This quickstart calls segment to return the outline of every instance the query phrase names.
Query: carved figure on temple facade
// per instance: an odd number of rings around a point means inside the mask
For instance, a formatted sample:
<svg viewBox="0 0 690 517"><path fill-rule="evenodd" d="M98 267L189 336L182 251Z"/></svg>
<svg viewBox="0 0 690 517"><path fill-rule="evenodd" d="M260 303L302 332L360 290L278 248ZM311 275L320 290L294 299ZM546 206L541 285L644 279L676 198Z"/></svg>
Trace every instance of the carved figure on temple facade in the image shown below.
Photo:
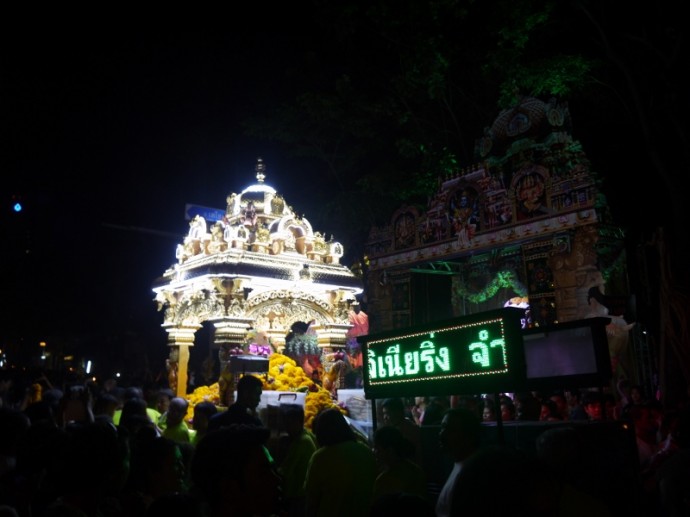
<svg viewBox="0 0 690 517"><path fill-rule="evenodd" d="M218 253L227 250L227 244L224 238L224 226L221 221L217 221L211 228L211 239L208 245L208 253L213 254Z"/></svg>
<svg viewBox="0 0 690 517"><path fill-rule="evenodd" d="M478 229L479 221L479 215L477 197L477 192L468 187L457 192L449 199L448 212L453 235L457 236L458 242L461 247L468 247L475 233Z"/></svg>
<svg viewBox="0 0 690 517"><path fill-rule="evenodd" d="M205 236L207 229L206 221L202 216L196 215L190 222L189 238L195 240L201 240Z"/></svg>
<svg viewBox="0 0 690 517"><path fill-rule="evenodd" d="M237 194L235 193L231 193L226 199L227 205L226 210L226 214L229 218L230 217L234 214L234 210L237 198Z"/></svg>
<svg viewBox="0 0 690 517"><path fill-rule="evenodd" d="M232 226L228 223L227 222L224 226L223 231L223 238L228 245L232 245L233 241L233 230Z"/></svg>
<svg viewBox="0 0 690 517"><path fill-rule="evenodd" d="M529 219L550 213L549 207L547 207L546 184L548 173L543 166L533 165L526 168L523 172L519 174L514 186L517 205L517 219L522 220Z"/></svg>
<svg viewBox="0 0 690 517"><path fill-rule="evenodd" d="M257 216L256 209L254 205L253 201L249 201L246 207L242 211L242 215L240 219L243 224L248 227L252 228L256 226L257 222Z"/></svg>
<svg viewBox="0 0 690 517"><path fill-rule="evenodd" d="M271 201L271 210L272 214L276 215L280 215L284 212L285 202L281 195L276 194Z"/></svg>

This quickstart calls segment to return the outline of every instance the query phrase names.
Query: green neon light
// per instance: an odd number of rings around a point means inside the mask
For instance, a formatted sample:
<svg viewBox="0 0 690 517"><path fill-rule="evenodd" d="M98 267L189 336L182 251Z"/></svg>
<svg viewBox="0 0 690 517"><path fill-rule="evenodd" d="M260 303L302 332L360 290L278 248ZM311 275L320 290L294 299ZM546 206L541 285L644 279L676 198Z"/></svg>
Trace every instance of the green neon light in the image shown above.
<svg viewBox="0 0 690 517"><path fill-rule="evenodd" d="M458 325L427 332L411 334L369 342L368 363L369 385L373 386L378 385L504 374L508 373L505 333L503 320L499 318L465 325Z"/></svg>

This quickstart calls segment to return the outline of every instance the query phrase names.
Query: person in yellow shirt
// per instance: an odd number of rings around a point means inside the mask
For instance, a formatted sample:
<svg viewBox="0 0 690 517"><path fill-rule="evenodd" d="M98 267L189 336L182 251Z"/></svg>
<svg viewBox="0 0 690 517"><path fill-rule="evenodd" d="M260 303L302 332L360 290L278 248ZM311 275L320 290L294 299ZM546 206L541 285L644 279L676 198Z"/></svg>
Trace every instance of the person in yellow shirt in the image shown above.
<svg viewBox="0 0 690 517"><path fill-rule="evenodd" d="M369 517L374 484L377 473L376 459L372 450L358 439L346 418L337 407L322 410L315 418L313 426L319 448L313 453L308 467L305 481L306 517Z"/></svg>
<svg viewBox="0 0 690 517"><path fill-rule="evenodd" d="M178 443L185 443L189 444L193 442L194 431L190 429L184 420L188 409L189 402L185 399L181 397L174 397L171 401L167 413L166 426L161 435Z"/></svg>

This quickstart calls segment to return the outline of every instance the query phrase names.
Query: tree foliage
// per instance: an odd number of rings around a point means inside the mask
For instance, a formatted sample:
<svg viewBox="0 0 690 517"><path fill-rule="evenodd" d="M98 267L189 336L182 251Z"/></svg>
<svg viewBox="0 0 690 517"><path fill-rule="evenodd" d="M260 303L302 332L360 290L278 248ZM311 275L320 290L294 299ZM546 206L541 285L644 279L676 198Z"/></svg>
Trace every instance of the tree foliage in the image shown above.
<svg viewBox="0 0 690 517"><path fill-rule="evenodd" d="M316 158L323 167L319 172L337 183L339 191L327 201L333 205L322 213L336 213L354 199L363 199L350 221L363 237L372 225L384 223L392 205L404 203L423 206L442 176L475 163L474 143L484 127L491 124L500 109L513 105L518 95L557 96L569 101L575 122L575 137L585 141L585 150L602 171L617 219L655 225L666 216L679 217L683 211L661 149L672 150L659 137L675 130L673 155L679 163L688 163L682 145L687 135L676 109L681 100L677 70L684 43L670 2L644 10L618 9L613 3L510 0L479 2L463 0L399 1L373 0L367 3L344 1L314 1L314 28L330 36L319 49L310 48L294 60L295 95L276 99L278 106L265 106L266 114L247 122L252 134L283 141L294 154ZM644 189L624 195L616 185L625 166L639 167L639 156L629 160L631 146L641 152L660 180ZM650 193L668 200L650 213L628 212L628 201L641 205ZM371 195L377 203L365 207Z"/></svg>

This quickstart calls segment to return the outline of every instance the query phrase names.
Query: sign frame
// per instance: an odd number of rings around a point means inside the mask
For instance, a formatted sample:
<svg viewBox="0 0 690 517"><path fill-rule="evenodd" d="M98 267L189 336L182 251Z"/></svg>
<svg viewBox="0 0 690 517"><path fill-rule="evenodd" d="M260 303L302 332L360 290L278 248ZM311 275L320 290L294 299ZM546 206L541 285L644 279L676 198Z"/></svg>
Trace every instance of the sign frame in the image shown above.
<svg viewBox="0 0 690 517"><path fill-rule="evenodd" d="M363 353L363 385L366 399L402 397L509 392L522 388L525 382L525 367L521 323L524 311L514 308L504 308L470 315L357 338Z"/></svg>

